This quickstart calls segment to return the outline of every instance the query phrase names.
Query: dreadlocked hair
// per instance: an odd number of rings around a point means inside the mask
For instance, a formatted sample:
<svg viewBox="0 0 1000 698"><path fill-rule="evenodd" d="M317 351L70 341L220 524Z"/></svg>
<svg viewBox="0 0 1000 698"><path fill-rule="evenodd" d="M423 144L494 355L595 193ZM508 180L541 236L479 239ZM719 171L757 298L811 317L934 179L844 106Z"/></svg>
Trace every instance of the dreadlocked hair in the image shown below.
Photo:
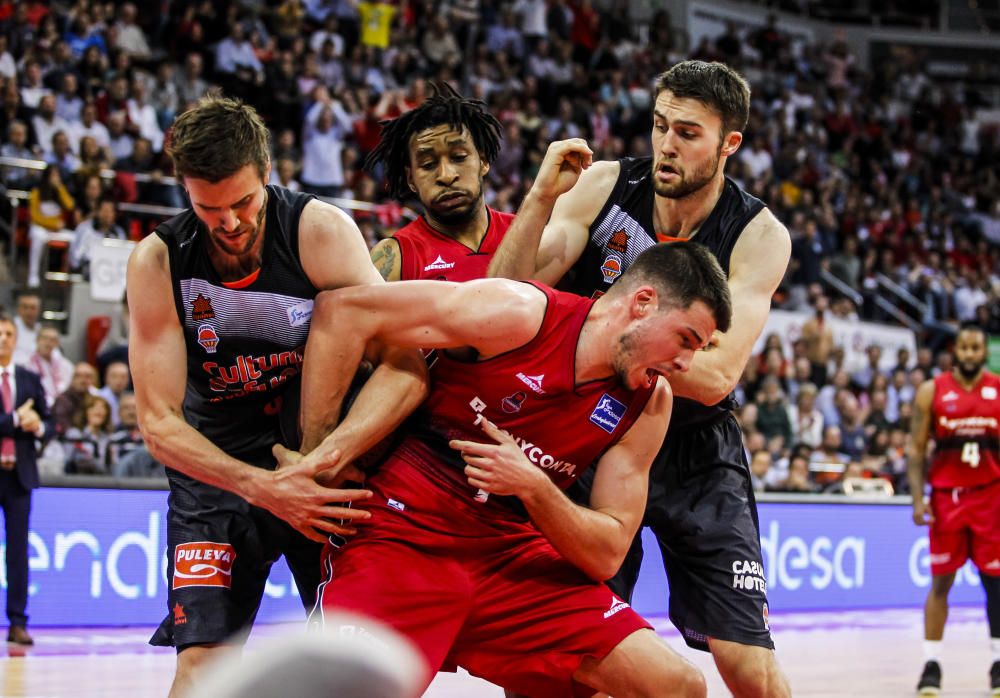
<svg viewBox="0 0 1000 698"><path fill-rule="evenodd" d="M364 164L366 169L372 171L378 163L383 162L386 167L386 177L390 194L397 199L406 197L410 193L405 170L409 165L409 141L412 136L426 129L446 123L457 131L468 130L482 159L491 164L499 153L502 127L499 121L487 111L485 101L464 98L447 83L432 84L430 96L419 106L394 119L381 121L381 140L367 157Z"/></svg>

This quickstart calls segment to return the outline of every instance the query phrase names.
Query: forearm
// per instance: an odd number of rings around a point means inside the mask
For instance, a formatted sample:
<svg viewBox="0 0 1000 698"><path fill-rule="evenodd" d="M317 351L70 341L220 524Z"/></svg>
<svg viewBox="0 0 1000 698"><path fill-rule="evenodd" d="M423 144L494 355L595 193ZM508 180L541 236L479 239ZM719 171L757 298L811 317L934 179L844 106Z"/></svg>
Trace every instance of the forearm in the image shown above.
<svg viewBox="0 0 1000 698"><path fill-rule="evenodd" d="M536 261L543 230L551 215L555 199L547 199L530 190L505 236L504 242L498 249L488 267L487 276L517 279L533 279L536 269Z"/></svg>
<svg viewBox="0 0 1000 698"><path fill-rule="evenodd" d="M926 466L925 457L910 453L908 457L907 462L907 474L911 497L914 502L923 500L926 478Z"/></svg>
<svg viewBox="0 0 1000 698"><path fill-rule="evenodd" d="M533 523L561 555L595 581L603 582L617 573L636 531L626 529L623 523L609 514L576 504L546 478L547 485L531 496L521 496L522 500Z"/></svg>
<svg viewBox="0 0 1000 698"><path fill-rule="evenodd" d="M252 504L256 503L256 491L267 471L250 465L228 455L186 422L177 413L153 417L146 416L142 421L142 433L146 447L154 458L165 465L199 481L233 493L245 499Z"/></svg>
<svg viewBox="0 0 1000 698"><path fill-rule="evenodd" d="M332 433L320 433L320 443L315 447L316 455L322 461L330 460L335 449L341 454L339 462L348 463L353 462L398 428L403 421L423 402L428 392L428 385L426 364L420 352L407 350L391 350L390 357L386 357L376 368L355 399L347 415ZM314 427L310 439L317 439L317 431ZM313 449L307 449L304 439L303 452L308 452Z"/></svg>
<svg viewBox="0 0 1000 698"><path fill-rule="evenodd" d="M675 372L668 378L674 397L681 397L691 399L706 405L714 405L720 402L735 388L743 368L725 360L725 355L717 350L697 352L689 371L683 373Z"/></svg>

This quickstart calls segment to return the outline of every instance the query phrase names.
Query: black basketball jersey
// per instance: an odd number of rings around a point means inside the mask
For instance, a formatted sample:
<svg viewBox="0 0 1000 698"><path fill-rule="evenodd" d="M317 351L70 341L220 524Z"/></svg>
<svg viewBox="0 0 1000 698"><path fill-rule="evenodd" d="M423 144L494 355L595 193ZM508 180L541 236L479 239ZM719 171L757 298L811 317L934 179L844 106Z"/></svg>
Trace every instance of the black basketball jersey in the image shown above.
<svg viewBox="0 0 1000 698"><path fill-rule="evenodd" d="M590 227L590 238L582 255L561 287L582 295L602 295L635 260L641 252L659 242L653 224L654 192L652 181L652 158L621 158L619 176L603 208ZM716 257L728 277L731 251L745 227L764 207L764 203L742 190L726 176L722 195L695 235L691 239L707 247ZM715 406L708 406L683 398L675 398L670 428L708 421L737 407L735 396L731 394Z"/></svg>
<svg viewBox="0 0 1000 698"><path fill-rule="evenodd" d="M175 305L184 331L187 354L187 380L183 411L188 423L230 455L239 456L268 449L279 440L279 422L284 394L290 389L296 390L317 289L310 282L301 265L298 243L299 218L311 195L297 194L281 187L267 186L266 220L260 272L242 282L225 285L209 259L205 227L190 209L161 224L155 231L168 246Z"/></svg>

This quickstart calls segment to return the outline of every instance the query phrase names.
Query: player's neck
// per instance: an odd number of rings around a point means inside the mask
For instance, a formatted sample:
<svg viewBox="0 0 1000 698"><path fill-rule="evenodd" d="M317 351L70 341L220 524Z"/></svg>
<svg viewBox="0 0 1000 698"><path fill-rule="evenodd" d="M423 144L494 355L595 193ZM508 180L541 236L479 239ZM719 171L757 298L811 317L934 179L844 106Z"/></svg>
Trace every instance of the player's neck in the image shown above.
<svg viewBox="0 0 1000 698"><path fill-rule="evenodd" d="M478 249L488 229L490 221L486 206L482 204L475 215L469 221L459 224L449 224L436 219L429 213L425 213L425 220L431 228L442 235L448 237L473 250Z"/></svg>
<svg viewBox="0 0 1000 698"><path fill-rule="evenodd" d="M718 171L712 180L700 189L683 198L671 198L655 195L653 216L655 231L658 235L679 238L689 238L696 234L718 202L724 189L725 181L721 164Z"/></svg>
<svg viewBox="0 0 1000 698"><path fill-rule="evenodd" d="M975 387L981 380L985 372L985 368L981 368L972 378L966 378L962 372L956 368L952 372L952 374L960 386L967 391Z"/></svg>
<svg viewBox="0 0 1000 698"><path fill-rule="evenodd" d="M616 345L614 329L616 325L614 318L618 308L614 298L606 295L596 300L580 330L575 353L574 377L576 385L607 378L614 374L615 370L611 347Z"/></svg>

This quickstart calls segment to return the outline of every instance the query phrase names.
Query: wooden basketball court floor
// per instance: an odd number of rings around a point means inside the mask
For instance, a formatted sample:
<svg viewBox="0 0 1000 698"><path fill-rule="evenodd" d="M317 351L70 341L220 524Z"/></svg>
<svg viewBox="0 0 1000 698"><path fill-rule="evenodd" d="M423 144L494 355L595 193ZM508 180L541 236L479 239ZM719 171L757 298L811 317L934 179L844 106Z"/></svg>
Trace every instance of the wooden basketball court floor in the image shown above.
<svg viewBox="0 0 1000 698"><path fill-rule="evenodd" d="M778 648L778 659L791 681L794 695L804 697L850 696L880 698L912 696L921 665L922 613L915 608L811 613L772 613L770 617ZM158 698L166 695L174 664L173 651L146 646L151 628L32 628L37 645L24 650L8 644L0 653L0 696L7 698ZM946 631L943 657L944 697L967 698L988 696L989 648L984 612L981 608L953 608ZM424 698L501 698L501 689L461 673L438 675ZM702 668L708 680L710 697L730 695L714 670L709 655L684 649L677 633L666 618L654 618L653 623L664 638ZM258 626L247 646L246 653L251 659L257 643L290 630L289 626Z"/></svg>

